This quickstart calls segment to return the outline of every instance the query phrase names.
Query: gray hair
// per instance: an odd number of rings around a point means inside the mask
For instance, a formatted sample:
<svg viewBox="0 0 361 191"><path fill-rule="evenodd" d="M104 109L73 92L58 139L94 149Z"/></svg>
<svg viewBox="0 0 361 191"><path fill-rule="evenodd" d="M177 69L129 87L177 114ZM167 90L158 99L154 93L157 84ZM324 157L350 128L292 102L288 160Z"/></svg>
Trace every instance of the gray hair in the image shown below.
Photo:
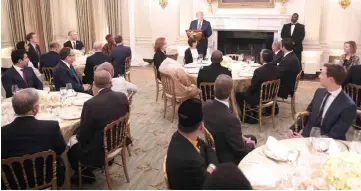
<svg viewBox="0 0 361 191"><path fill-rule="evenodd" d="M227 75L223 74L222 74L217 77L217 78L214 85L215 97L218 99L223 100L229 98L231 94L233 86L233 82L231 77Z"/></svg>
<svg viewBox="0 0 361 191"><path fill-rule="evenodd" d="M28 88L19 91L14 94L12 98L12 104L14 111L17 115L25 115L29 113L33 108L36 103L38 103L39 99L39 96L37 90L33 88Z"/></svg>
<svg viewBox="0 0 361 191"><path fill-rule="evenodd" d="M280 41L277 39L275 39L273 43L277 48L277 49L281 49L281 41Z"/></svg>
<svg viewBox="0 0 361 191"><path fill-rule="evenodd" d="M111 82L112 78L110 72L109 72L106 70L98 70L100 71L95 71L94 76L94 84L97 88L101 89L102 88L106 88L110 87Z"/></svg>
<svg viewBox="0 0 361 191"><path fill-rule="evenodd" d="M104 44L100 41L96 41L95 43L94 41L93 48L93 49L97 51L102 49L103 45Z"/></svg>

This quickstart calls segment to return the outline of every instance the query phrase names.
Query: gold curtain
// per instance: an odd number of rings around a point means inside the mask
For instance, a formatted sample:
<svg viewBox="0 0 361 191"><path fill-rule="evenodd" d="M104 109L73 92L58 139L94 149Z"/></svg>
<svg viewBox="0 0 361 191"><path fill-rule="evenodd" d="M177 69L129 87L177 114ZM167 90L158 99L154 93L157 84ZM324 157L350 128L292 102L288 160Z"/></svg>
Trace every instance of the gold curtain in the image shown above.
<svg viewBox="0 0 361 191"><path fill-rule="evenodd" d="M10 36L12 45L15 46L17 42L25 40L26 33L25 30L25 24L23 12L23 5L22 0L6 0L6 2L5 2L7 6L9 16L9 20Z"/></svg>
<svg viewBox="0 0 361 191"><path fill-rule="evenodd" d="M76 0L77 19L78 23L78 32L80 39L84 43L85 47L85 51L87 52L92 49L92 46L95 40L95 34L94 19L92 13L92 1L90 0Z"/></svg>
<svg viewBox="0 0 361 191"><path fill-rule="evenodd" d="M41 10L41 15L42 27L44 35L44 44L46 48L47 52L49 43L53 40L53 34L51 10L51 5L49 0L40 0Z"/></svg>
<svg viewBox="0 0 361 191"><path fill-rule="evenodd" d="M122 34L121 33L121 1L119 0L105 0L106 13L108 24L109 33L113 35L113 36Z"/></svg>

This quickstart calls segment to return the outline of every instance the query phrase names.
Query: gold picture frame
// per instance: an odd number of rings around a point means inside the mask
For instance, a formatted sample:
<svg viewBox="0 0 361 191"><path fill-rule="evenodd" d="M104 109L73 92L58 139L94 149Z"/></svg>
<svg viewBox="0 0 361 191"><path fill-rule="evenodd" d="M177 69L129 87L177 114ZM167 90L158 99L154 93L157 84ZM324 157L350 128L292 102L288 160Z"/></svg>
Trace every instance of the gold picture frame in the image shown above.
<svg viewBox="0 0 361 191"><path fill-rule="evenodd" d="M247 0L239 0L238 2L235 0L234 1L236 2L226 2L231 0L218 0L218 8L274 8L275 6L275 0Z"/></svg>

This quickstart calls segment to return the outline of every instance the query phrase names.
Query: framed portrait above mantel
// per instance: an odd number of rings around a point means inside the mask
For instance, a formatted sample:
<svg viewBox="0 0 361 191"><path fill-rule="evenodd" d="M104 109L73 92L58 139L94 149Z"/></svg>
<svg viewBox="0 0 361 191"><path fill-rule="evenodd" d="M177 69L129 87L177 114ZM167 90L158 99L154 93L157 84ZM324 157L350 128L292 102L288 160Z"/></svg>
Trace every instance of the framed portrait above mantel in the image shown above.
<svg viewBox="0 0 361 191"><path fill-rule="evenodd" d="M218 8L274 8L275 6L275 0L218 0Z"/></svg>

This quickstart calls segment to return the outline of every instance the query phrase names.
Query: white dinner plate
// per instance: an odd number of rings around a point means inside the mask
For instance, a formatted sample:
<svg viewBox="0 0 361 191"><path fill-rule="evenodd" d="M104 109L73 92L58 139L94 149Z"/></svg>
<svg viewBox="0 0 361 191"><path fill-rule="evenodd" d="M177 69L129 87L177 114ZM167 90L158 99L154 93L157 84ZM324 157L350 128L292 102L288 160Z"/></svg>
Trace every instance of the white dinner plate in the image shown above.
<svg viewBox="0 0 361 191"><path fill-rule="evenodd" d="M83 106L84 103L92 97L80 97L82 98L77 98L73 100L72 104L78 106Z"/></svg>
<svg viewBox="0 0 361 191"><path fill-rule="evenodd" d="M59 115L60 118L65 120L69 120L80 119L81 115L81 112L71 111L67 110L69 111L61 111Z"/></svg>

